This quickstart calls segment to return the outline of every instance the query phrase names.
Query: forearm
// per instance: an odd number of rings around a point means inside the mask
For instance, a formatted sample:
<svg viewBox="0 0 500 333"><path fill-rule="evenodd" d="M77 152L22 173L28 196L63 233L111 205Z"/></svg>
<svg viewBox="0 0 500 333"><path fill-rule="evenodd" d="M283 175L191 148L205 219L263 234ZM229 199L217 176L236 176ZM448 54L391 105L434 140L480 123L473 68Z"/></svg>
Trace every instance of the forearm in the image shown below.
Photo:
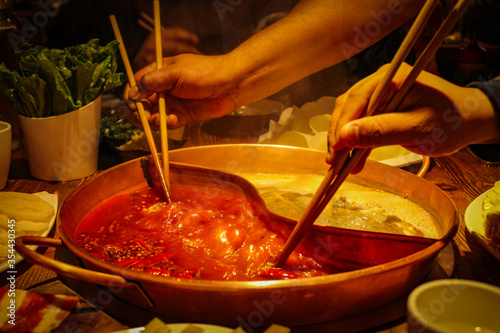
<svg viewBox="0 0 500 333"><path fill-rule="evenodd" d="M479 144L469 144L470 150L478 157L485 161L496 162L500 161L500 118L500 81L490 81L486 82L475 82L469 87L479 88L489 100L493 109L490 111L494 113L493 118L488 121L487 116L485 121L476 128L476 132L483 133L483 127L489 132L496 129L496 137L495 135L489 140L479 140Z"/></svg>
<svg viewBox="0 0 500 333"><path fill-rule="evenodd" d="M473 130L472 128L473 133L482 133L477 139L471 137L471 143L500 143L500 80L496 79L485 82L474 82L465 89L471 92L463 97L462 106L464 112L469 114L476 119L477 124L472 124Z"/></svg>
<svg viewBox="0 0 500 333"><path fill-rule="evenodd" d="M240 105L268 96L297 81L313 73L341 62L351 57L375 43L417 14L422 4L420 0L397 0L391 1L373 0L369 2L358 0L345 1L311 0L303 0L284 18L255 35L227 55L236 79L235 94L236 103Z"/></svg>
<svg viewBox="0 0 500 333"><path fill-rule="evenodd" d="M500 126L499 114L497 114L491 102L485 94L478 89L472 88L466 88L474 91L462 100L464 102L461 106L466 117L467 127L465 134L469 144L488 143L496 143L500 142Z"/></svg>

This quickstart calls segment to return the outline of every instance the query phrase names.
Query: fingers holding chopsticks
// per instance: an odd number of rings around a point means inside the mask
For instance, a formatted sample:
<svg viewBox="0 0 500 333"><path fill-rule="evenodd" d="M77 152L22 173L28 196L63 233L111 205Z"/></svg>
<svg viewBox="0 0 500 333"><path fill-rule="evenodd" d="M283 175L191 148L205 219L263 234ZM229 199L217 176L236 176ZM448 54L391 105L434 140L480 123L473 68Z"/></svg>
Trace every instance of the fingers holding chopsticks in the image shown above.
<svg viewBox="0 0 500 333"><path fill-rule="evenodd" d="M379 84L389 66L385 65L376 72L370 76L361 80L354 85L345 93L336 99L334 110L332 114L328 139L328 143L330 155L327 161L331 164L333 157L333 151L337 150L341 150L345 148L370 148L359 146L358 128L355 121L362 117L368 106L373 93ZM396 83L393 81L390 86L388 96L396 89Z"/></svg>
<svg viewBox="0 0 500 333"><path fill-rule="evenodd" d="M158 110L149 100L145 99L141 101L144 108L144 114L149 124L151 129L155 131L160 131L160 124ZM135 126L142 129L142 122L140 116L138 112L135 111L128 115L128 120Z"/></svg>
<svg viewBox="0 0 500 333"><path fill-rule="evenodd" d="M488 99L475 89L455 85L433 74L422 71L405 98L396 110L386 110L386 113L369 117L358 118L365 108L367 102L386 67L383 67L376 73L368 77L341 96L337 102L333 113L329 136L329 155L328 162L332 164L339 150L357 148L372 148L389 145L400 145L416 153L428 156L440 156L450 154L471 143L478 143L488 136L487 132L495 133L493 128L490 132L488 124L480 126L484 131L474 130L474 123L479 123L493 115L488 104ZM392 82L397 87L402 81L404 76L409 73L412 67L404 63ZM475 108L470 109L473 103Z"/></svg>
<svg viewBox="0 0 500 333"><path fill-rule="evenodd" d="M156 104L156 93L165 92L165 98L169 111L168 124L170 128L176 128L192 122L198 122L220 117L229 113L244 104L238 103L233 95L239 82L231 79L236 75L223 57L184 54L174 57L163 58L163 68L156 70L156 64L151 64L135 73L137 85L133 87L127 86L124 95L126 102L135 111L135 103L146 98L154 105Z"/></svg>

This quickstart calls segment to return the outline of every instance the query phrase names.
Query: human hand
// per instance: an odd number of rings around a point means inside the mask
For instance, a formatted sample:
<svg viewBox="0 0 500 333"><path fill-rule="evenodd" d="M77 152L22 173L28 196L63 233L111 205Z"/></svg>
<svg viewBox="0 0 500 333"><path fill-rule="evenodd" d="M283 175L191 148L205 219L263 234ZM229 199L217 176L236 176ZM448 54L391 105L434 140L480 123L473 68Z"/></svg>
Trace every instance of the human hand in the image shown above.
<svg viewBox="0 0 500 333"><path fill-rule="evenodd" d="M153 106L148 100L141 101L144 109L144 114L147 121L151 130L156 131L160 131L160 125L158 109ZM143 128L144 127L138 111L132 111L127 115L127 120L135 126L139 128Z"/></svg>
<svg viewBox="0 0 500 333"><path fill-rule="evenodd" d="M197 35L184 29L177 27L162 27L162 53L164 57L173 56L184 53L189 53L198 54L199 52L197 49L199 39ZM156 50L155 35L154 33L150 33L140 47L133 60L133 66L134 70L139 70L156 61Z"/></svg>
<svg viewBox="0 0 500 333"><path fill-rule="evenodd" d="M231 93L233 86L238 84L234 76L235 72L231 70L230 62L223 56L208 56L188 54L183 54L178 56L163 58L163 68L158 70L155 63L149 65L135 74L137 86L131 88L128 84L125 90L125 100L130 107L135 110L136 101L147 99L153 106L157 105L157 93L164 92L168 115L168 127L177 128L189 123L199 122L222 116L229 113L241 105L237 105Z"/></svg>
<svg viewBox="0 0 500 333"><path fill-rule="evenodd" d="M338 97L332 116L328 141L329 151L326 162L332 163L338 151L353 148L371 148L387 145L401 145L412 152L429 156L441 156L450 154L469 144L488 142L499 139L499 128L496 121L493 106L485 94L480 89L460 87L430 73L422 72L397 110L382 114L358 119L367 106L370 98L388 68L386 64L375 73L357 83L343 95ZM411 66L404 64L393 80L392 91L402 83L404 78L411 71ZM359 172L364 165L367 155L352 172Z"/></svg>

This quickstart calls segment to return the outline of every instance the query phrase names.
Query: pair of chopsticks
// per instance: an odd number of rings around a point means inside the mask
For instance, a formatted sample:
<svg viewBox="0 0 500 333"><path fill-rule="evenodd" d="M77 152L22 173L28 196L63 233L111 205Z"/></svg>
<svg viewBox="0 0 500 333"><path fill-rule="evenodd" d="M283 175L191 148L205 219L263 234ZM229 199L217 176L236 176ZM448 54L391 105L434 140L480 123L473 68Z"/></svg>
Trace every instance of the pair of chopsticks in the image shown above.
<svg viewBox="0 0 500 333"><path fill-rule="evenodd" d="M408 92L419 74L427 65L437 51L445 37L449 34L471 0L459 0L450 12L432 39L417 60L413 68L399 88L390 97L388 91L391 83L399 68L408 55L415 42L423 30L439 0L427 0L421 10L400 47L396 53L384 77L375 90L370 100L364 116L371 116L376 112L391 111L397 108ZM289 256L318 217L351 171L370 150L363 149L344 150L338 152L334 162L310 202L288 239L283 250L274 262L277 267L283 266Z"/></svg>
<svg viewBox="0 0 500 333"><path fill-rule="evenodd" d="M165 195L167 203L171 203L170 192L170 178L168 154L167 116L165 98L163 93L158 93L158 100L160 127L161 146L162 152L162 162L160 160L149 124L142 101L136 103L140 117L152 155L157 172L160 179L161 185ZM119 48L126 70L129 82L132 87L136 85L136 82L124 44L115 16L111 14L110 19L116 40L119 42ZM160 19L159 0L154 0L154 29L155 37L156 59L157 68L161 69L163 64L161 40L161 26Z"/></svg>
<svg viewBox="0 0 500 333"><path fill-rule="evenodd" d="M143 18L139 18L137 21L140 26L149 31L153 33L155 33L155 23L154 19L144 12L140 11L140 16Z"/></svg>

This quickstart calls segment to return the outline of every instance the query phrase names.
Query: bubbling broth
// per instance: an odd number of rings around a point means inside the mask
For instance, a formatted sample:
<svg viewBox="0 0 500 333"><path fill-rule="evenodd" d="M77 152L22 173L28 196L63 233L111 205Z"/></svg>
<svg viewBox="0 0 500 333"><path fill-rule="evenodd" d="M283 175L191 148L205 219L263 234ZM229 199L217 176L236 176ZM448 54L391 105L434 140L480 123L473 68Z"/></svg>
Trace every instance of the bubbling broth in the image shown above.
<svg viewBox="0 0 500 333"><path fill-rule="evenodd" d="M291 254L282 268L275 268L273 264L295 226L287 221L278 220L239 188L228 186L198 186L187 184L172 184L170 204L163 203L161 189L146 187L114 197L100 205L83 218L76 230L74 239L84 250L101 259L119 266L155 275L188 279L253 281L260 280L302 278L321 276L355 270L393 261L421 250L434 241L427 239L410 240L391 237L386 239L363 232L346 232L336 228L311 229ZM286 197L288 192L275 186L267 190L258 184L272 209L275 196ZM352 203L346 204L347 199L335 199L344 204L336 206L347 211L361 211ZM340 194L355 190L362 194L362 187L344 187ZM355 215L345 212L340 215L344 221L355 219ZM292 195L289 199L291 207L296 198ZM287 210L286 206L277 205L276 209ZM401 224L400 218L391 219ZM377 215L373 212L368 214L362 216ZM290 190L294 186L289 183ZM254 176L253 181L258 182Z"/></svg>
<svg viewBox="0 0 500 333"><path fill-rule="evenodd" d="M152 274L189 279L196 278L211 280L267 280L271 278L296 278L326 275L364 267L362 265L321 265L312 258L313 253L307 250L316 248L312 242L301 244L291 256L283 269L273 269L273 262L282 249L294 225L286 223L273 223L264 215L242 194L225 189L214 191L186 186L177 186L171 188L172 202L168 205L160 200L161 194L155 189L146 187L132 193L120 195L98 207L81 222L76 230L75 241L94 256L121 266Z"/></svg>
<svg viewBox="0 0 500 333"><path fill-rule="evenodd" d="M356 184L351 182L344 182L334 196L315 223L321 225L343 228L415 236L437 239L439 234L435 218L417 203L394 194L378 189ZM246 173L240 175L255 185L269 208L276 213L294 219L298 221L324 177L317 174L274 174Z"/></svg>

